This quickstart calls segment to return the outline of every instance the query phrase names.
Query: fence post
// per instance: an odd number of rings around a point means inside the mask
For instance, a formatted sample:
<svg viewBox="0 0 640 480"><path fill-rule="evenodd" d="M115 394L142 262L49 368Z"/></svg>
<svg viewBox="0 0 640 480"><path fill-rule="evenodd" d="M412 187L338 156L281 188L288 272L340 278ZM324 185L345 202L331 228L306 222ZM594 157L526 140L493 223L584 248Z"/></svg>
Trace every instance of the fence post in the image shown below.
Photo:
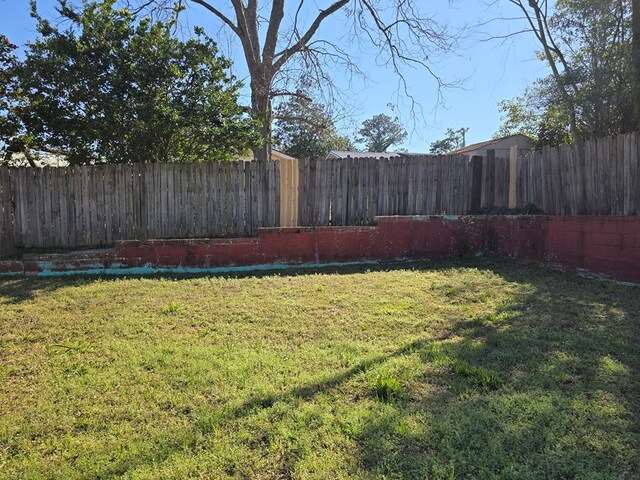
<svg viewBox="0 0 640 480"><path fill-rule="evenodd" d="M475 213L480 212L482 200L482 188L483 166L483 160L482 156L473 156L471 160L471 191L470 208L469 213Z"/></svg>
<svg viewBox="0 0 640 480"><path fill-rule="evenodd" d="M10 253L14 251L14 237L12 213L13 208L11 192L11 186L9 170L8 166L0 167L0 188L2 191L0 199L0 213L2 216L2 229L0 229L0 253Z"/></svg>
<svg viewBox="0 0 640 480"><path fill-rule="evenodd" d="M517 202L517 197L516 193L517 185L517 172L518 150L518 145L513 145L510 150L509 177L509 186L508 207L512 209L516 208Z"/></svg>

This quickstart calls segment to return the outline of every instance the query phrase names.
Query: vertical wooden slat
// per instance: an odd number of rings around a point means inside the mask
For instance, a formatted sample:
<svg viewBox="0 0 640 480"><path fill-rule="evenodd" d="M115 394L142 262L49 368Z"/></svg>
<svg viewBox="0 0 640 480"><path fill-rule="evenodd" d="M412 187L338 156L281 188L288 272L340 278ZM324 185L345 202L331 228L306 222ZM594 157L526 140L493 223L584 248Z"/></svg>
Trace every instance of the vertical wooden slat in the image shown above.
<svg viewBox="0 0 640 480"><path fill-rule="evenodd" d="M8 167L4 166L0 168L0 188L1 192L0 201L0 253L8 253L13 252L15 246L15 238L13 218L13 201L11 173Z"/></svg>
<svg viewBox="0 0 640 480"><path fill-rule="evenodd" d="M146 230L143 226L144 222L144 218L143 209L145 193L144 188L144 184L142 176L142 164L136 163L131 166L132 176L132 199L133 217L132 234L134 239L144 239L146 236Z"/></svg>
<svg viewBox="0 0 640 480"><path fill-rule="evenodd" d="M151 206L152 220L150 220L150 224L154 233L150 234L151 238L162 238L162 232L163 196L162 169L164 165L155 163L153 166L153 198L153 206Z"/></svg>
<svg viewBox="0 0 640 480"><path fill-rule="evenodd" d="M89 201L91 220L91 237L90 246L98 246L100 242L100 228L98 220L98 200L97 196L98 172L95 167L89 167Z"/></svg>
<svg viewBox="0 0 640 480"><path fill-rule="evenodd" d="M640 207L637 203L638 199L638 191L640 187L638 180L638 159L640 156L638 153L638 133L628 133L624 139L624 152L623 156L624 172L624 215L633 215L638 214Z"/></svg>
<svg viewBox="0 0 640 480"><path fill-rule="evenodd" d="M68 189L68 180L69 168L58 168L59 172L58 178L59 184L60 200L61 230L62 240L65 247L71 247L69 217L69 207L71 195Z"/></svg>
<svg viewBox="0 0 640 480"><path fill-rule="evenodd" d="M224 173L223 166L219 161L214 166L214 175L213 177L215 185L214 214L215 234L220 236L224 235L224 225L222 217L224 212L223 195L222 189L223 187L223 182L222 182Z"/></svg>
<svg viewBox="0 0 640 480"><path fill-rule="evenodd" d="M181 225L180 224L179 216L181 208L181 201L182 193L179 188L180 182L180 176L178 170L177 165L173 164L169 164L168 175L167 193L168 197L168 213L167 236L169 238L179 238Z"/></svg>
<svg viewBox="0 0 640 480"><path fill-rule="evenodd" d="M202 177L202 164L197 163L192 165L192 171L193 191L192 195L193 221L193 237L199 238L203 237L203 204L201 203Z"/></svg>
<svg viewBox="0 0 640 480"><path fill-rule="evenodd" d="M17 168L12 170L11 175L12 193L12 197L14 204L14 237L15 247L23 247L25 244L25 240L28 236L29 222L27 215L27 207L25 198L26 190L25 192L26 175L25 168Z"/></svg>
<svg viewBox="0 0 640 480"><path fill-rule="evenodd" d="M482 203L482 191L483 183L482 185L483 171L483 160L481 156L474 156L471 160L471 199L470 210L472 214L480 211Z"/></svg>
<svg viewBox="0 0 640 480"><path fill-rule="evenodd" d="M281 207L280 203L281 199L281 193L280 189L281 181L281 176L278 163L274 162L271 162L271 175L270 202L269 213L270 211L270 226L274 227L281 225L281 219L280 217ZM327 223L329 219L329 208L327 211Z"/></svg>
<svg viewBox="0 0 640 480"><path fill-rule="evenodd" d="M106 245L111 243L108 239L106 214L107 210L106 206L107 202L107 194L105 191L105 176L106 166L98 166L94 167L95 179L96 207L97 226L96 233L97 236L96 241L96 245Z"/></svg>

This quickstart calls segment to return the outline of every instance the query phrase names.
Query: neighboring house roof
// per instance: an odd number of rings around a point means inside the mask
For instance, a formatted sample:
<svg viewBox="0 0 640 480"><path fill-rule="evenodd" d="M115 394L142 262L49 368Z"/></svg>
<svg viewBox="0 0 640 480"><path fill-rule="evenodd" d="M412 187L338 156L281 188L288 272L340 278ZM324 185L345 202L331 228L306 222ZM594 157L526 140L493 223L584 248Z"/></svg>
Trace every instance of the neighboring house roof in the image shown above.
<svg viewBox="0 0 640 480"><path fill-rule="evenodd" d="M449 155L464 154L480 150L492 149L490 147L499 143L506 140L519 138L529 140L533 145L533 141L525 135L519 134L508 136L481 142L470 145L448 152Z"/></svg>
<svg viewBox="0 0 640 480"><path fill-rule="evenodd" d="M404 155L403 153L393 152L369 152L347 151L330 151L327 158L341 159L348 158L393 158Z"/></svg>

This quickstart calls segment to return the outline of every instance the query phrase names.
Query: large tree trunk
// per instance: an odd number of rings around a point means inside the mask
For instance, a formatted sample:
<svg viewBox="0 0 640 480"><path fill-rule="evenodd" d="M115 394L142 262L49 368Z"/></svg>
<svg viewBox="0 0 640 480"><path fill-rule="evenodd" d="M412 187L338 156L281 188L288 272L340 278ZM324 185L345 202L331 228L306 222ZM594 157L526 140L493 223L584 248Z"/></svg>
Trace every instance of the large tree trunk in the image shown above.
<svg viewBox="0 0 640 480"><path fill-rule="evenodd" d="M518 6L525 16L533 32L543 48L544 53L552 72L553 77L560 92L570 109L570 132L575 143L579 145L582 141L582 136L577 125L577 115L575 101L575 97L580 93L576 83L571 83L568 89L565 85L564 79L557 64L560 64L566 73L570 72L570 67L565 57L553 38L552 32L549 26L547 14L547 5L546 1L538 0L511 0L511 2Z"/></svg>
<svg viewBox="0 0 640 480"><path fill-rule="evenodd" d="M257 161L267 161L271 159L272 118L271 103L268 90L266 95L257 93L252 87L252 115L261 122L260 131L263 142L261 145L253 148L254 156Z"/></svg>
<svg viewBox="0 0 640 480"><path fill-rule="evenodd" d="M633 117L633 130L640 130L640 0L632 0L632 32L633 36L632 41L632 73Z"/></svg>
<svg viewBox="0 0 640 480"><path fill-rule="evenodd" d="M263 142L261 145L253 149L255 159L258 161L266 161L271 160L272 119L271 100L271 76L266 73L264 68L254 67L251 71L251 90L252 114L254 118L261 122L260 131Z"/></svg>

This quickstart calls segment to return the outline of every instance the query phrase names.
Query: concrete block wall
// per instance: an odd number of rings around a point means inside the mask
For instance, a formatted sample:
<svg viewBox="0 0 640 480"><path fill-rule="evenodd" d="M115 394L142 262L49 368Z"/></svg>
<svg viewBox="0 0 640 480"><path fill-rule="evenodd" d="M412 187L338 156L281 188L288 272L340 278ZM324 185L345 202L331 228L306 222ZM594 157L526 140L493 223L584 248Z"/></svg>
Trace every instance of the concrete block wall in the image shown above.
<svg viewBox="0 0 640 480"><path fill-rule="evenodd" d="M0 262L0 274L41 274L50 275L72 273L152 273L158 271L204 271L225 268L244 268L286 265L335 263L452 257L462 258L482 253L511 258L521 262L534 262L574 270L582 270L619 280L640 283L640 216L500 216L422 217L402 216L398 217L378 217L378 225L370 227L297 227L260 229L255 238L124 241L117 242L114 249L45 255L25 255L22 260Z"/></svg>

